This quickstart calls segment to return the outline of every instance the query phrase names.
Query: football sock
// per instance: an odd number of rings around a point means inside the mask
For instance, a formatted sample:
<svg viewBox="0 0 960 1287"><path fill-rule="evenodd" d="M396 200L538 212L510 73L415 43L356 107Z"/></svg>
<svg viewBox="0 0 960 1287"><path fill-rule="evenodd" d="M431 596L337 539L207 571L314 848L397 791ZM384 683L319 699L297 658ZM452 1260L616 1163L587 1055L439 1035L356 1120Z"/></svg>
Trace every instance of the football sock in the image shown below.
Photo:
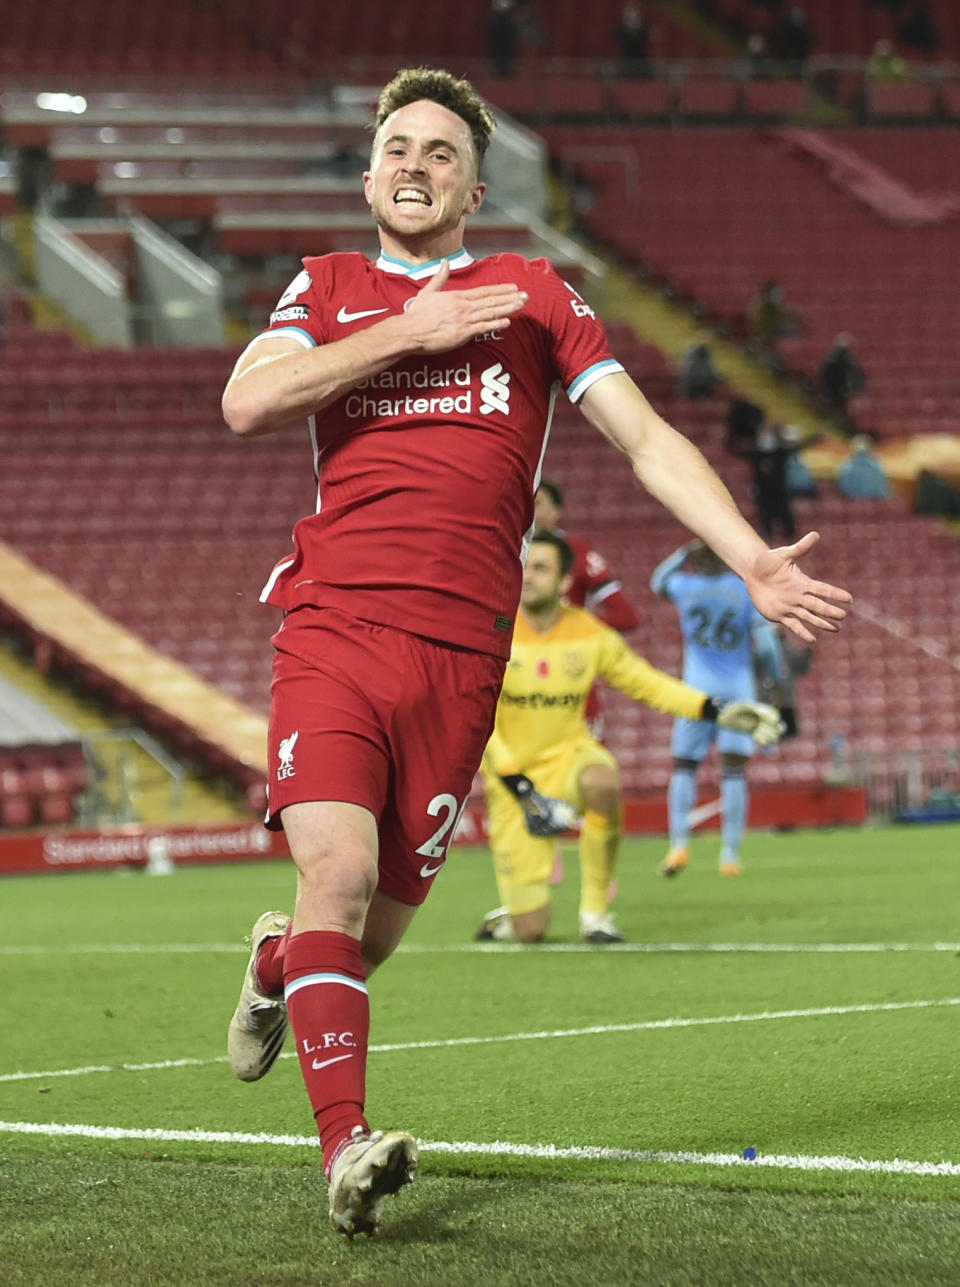
<svg viewBox="0 0 960 1287"><path fill-rule="evenodd" d="M686 847L690 837L690 814L695 804L697 791L696 774L688 769L675 768L670 778L667 796L670 848Z"/></svg>
<svg viewBox="0 0 960 1287"><path fill-rule="evenodd" d="M721 797L723 814L721 835L725 862L736 861L746 824L749 800L747 783L743 771L725 769L721 770Z"/></svg>
<svg viewBox="0 0 960 1287"><path fill-rule="evenodd" d="M279 997L283 994L285 958L287 947L290 940L292 922L282 936L276 936L265 939L257 955L256 972L258 988L263 995L269 997Z"/></svg>
<svg viewBox="0 0 960 1287"><path fill-rule="evenodd" d="M369 1031L369 1004L359 941L341 932L309 931L291 936L285 952L284 990L290 1021L296 1038L298 1058L322 1144L325 1172L328 1176L336 1152L357 1125L369 1129L364 1115L366 1062Z"/></svg>
<svg viewBox="0 0 960 1287"><path fill-rule="evenodd" d="M611 882L615 867L621 833L620 818L613 819L587 809L580 834L581 887L580 914L603 915L608 911Z"/></svg>

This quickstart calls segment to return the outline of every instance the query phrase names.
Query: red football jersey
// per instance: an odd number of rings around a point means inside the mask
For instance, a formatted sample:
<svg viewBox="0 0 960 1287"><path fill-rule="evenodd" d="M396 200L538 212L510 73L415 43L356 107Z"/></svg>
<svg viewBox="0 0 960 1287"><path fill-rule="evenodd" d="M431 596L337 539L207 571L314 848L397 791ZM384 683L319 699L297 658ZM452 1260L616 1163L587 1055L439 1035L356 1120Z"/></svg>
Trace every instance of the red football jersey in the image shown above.
<svg viewBox="0 0 960 1287"><path fill-rule="evenodd" d="M294 527L294 553L277 564L260 598L289 611L303 603L338 607L360 618L507 658L522 579L522 562L558 384L575 403L595 381L624 368L610 354L604 328L587 304L557 275L550 262L507 253L476 261L463 250L452 257L449 290L513 281L530 295L526 305L505 330L488 333L455 350L406 358L357 386L310 421L318 488L317 511ZM304 259L304 268L281 298L262 337L291 336L307 348L333 342L405 308L441 262L415 266L384 255L374 262L357 253Z"/></svg>
<svg viewBox="0 0 960 1287"><path fill-rule="evenodd" d="M590 546L589 541L563 531L564 538L572 548L574 555L574 565L571 584L566 597L572 604L587 608L606 624L622 632L633 630L639 625L639 617L634 606L623 590L622 584L601 554Z"/></svg>

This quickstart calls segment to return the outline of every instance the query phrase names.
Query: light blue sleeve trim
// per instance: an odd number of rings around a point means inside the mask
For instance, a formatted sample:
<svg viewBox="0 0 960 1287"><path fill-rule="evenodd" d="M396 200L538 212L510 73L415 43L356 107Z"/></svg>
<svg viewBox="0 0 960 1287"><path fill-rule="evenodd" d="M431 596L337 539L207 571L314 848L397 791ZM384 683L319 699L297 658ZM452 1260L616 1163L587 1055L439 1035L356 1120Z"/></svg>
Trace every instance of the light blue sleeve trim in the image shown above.
<svg viewBox="0 0 960 1287"><path fill-rule="evenodd" d="M622 364L614 359L607 359L589 367L576 378L566 389L567 395L571 402L576 403L593 384L608 375L624 371Z"/></svg>
<svg viewBox="0 0 960 1287"><path fill-rule="evenodd" d="M754 648L766 674L775 682L780 683L785 678L785 669L782 646L776 626L765 620L754 624L751 632Z"/></svg>
<svg viewBox="0 0 960 1287"><path fill-rule="evenodd" d="M301 328L293 327L283 327L262 332L250 342L254 344L262 340L286 337L294 338L305 348L317 347L317 341L307 332Z"/></svg>
<svg viewBox="0 0 960 1287"><path fill-rule="evenodd" d="M670 577L682 567L689 553L684 546L667 556L654 570L650 579L650 588L656 594L669 598L668 583Z"/></svg>

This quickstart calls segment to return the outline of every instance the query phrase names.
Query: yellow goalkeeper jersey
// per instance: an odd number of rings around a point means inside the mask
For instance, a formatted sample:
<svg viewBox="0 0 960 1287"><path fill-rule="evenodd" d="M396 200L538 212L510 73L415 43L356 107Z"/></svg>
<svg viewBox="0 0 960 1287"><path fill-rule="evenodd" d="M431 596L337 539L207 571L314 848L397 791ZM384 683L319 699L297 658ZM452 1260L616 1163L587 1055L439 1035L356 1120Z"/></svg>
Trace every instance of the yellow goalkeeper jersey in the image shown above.
<svg viewBox="0 0 960 1287"><path fill-rule="evenodd" d="M522 772L553 746L591 736L584 715L587 698L598 676L631 697L670 714L698 719L706 694L657 669L627 646L621 635L581 608L565 604L556 623L546 633L535 630L520 611L497 711L495 728L485 754L486 767L501 775Z"/></svg>

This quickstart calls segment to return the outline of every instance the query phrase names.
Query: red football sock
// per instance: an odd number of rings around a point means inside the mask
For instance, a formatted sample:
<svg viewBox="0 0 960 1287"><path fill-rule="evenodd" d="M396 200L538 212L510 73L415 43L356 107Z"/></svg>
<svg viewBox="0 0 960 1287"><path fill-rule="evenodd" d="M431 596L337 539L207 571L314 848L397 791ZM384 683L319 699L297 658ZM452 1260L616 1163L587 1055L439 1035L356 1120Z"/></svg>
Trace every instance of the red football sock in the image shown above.
<svg viewBox="0 0 960 1287"><path fill-rule="evenodd" d="M296 1038L301 1069L321 1139L327 1177L335 1155L357 1125L370 1129L363 1114L369 1023L369 1005L359 941L341 932L309 931L289 938L285 953L284 989L290 1021Z"/></svg>
<svg viewBox="0 0 960 1287"><path fill-rule="evenodd" d="M292 922L284 934L265 939L258 952L255 970L259 989L266 997L279 997L283 995L285 961L286 951L290 938Z"/></svg>

